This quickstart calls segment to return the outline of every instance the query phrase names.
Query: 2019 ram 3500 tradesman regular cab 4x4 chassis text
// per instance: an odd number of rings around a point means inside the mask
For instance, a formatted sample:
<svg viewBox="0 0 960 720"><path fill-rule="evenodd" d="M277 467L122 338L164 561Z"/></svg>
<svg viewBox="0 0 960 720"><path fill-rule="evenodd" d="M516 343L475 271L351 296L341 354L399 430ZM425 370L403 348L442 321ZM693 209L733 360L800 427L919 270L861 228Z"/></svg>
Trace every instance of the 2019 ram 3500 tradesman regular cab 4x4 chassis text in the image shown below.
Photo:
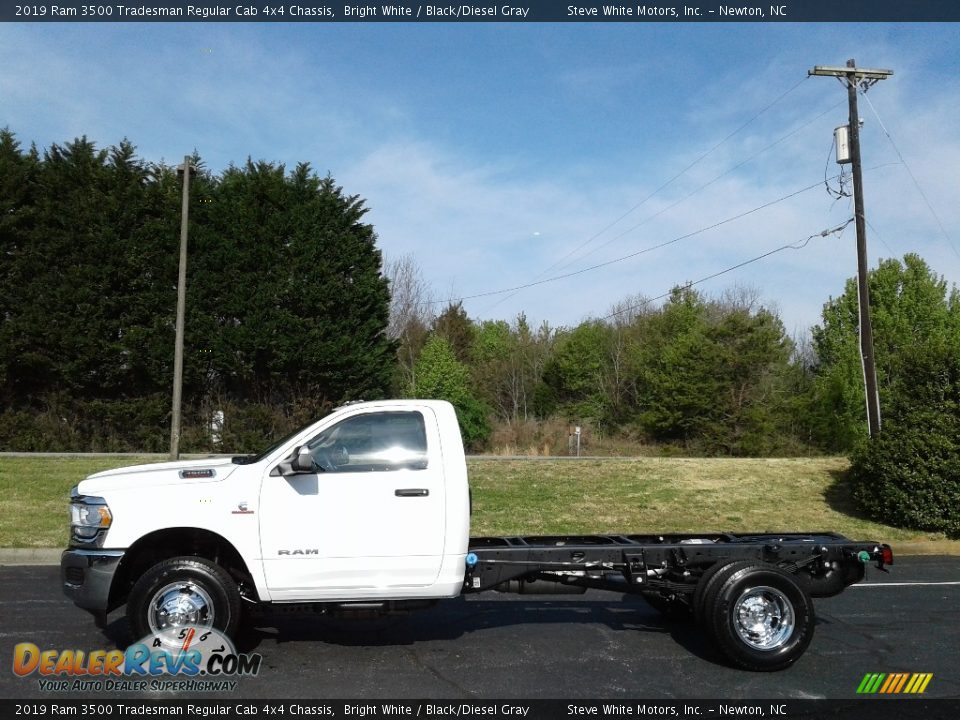
<svg viewBox="0 0 960 720"><path fill-rule="evenodd" d="M529 594L581 593L596 588L643 595L655 608L672 615L691 613L731 662L754 671L785 668L803 654L812 637L815 619L811 598L835 595L864 577L866 562L892 563L890 547L874 542L854 542L832 532L792 533L611 534L583 536L470 538L470 493L463 447L453 406L443 401L395 400L349 404L255 456L150 464L101 472L84 479L71 494L71 546L62 554L61 573L65 593L104 625L107 613L124 605L134 634L141 636L187 625L215 628L229 634L237 628L243 605L311 604L328 612L393 611L428 605L437 600L490 589Z"/></svg>

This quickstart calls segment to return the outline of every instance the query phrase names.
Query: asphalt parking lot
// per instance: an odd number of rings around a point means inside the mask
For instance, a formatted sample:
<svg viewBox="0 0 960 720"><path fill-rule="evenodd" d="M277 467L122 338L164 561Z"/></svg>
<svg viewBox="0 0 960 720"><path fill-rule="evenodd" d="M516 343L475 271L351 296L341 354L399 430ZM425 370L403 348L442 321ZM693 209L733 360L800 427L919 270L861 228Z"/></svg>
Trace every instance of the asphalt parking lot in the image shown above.
<svg viewBox="0 0 960 720"><path fill-rule="evenodd" d="M306 614L266 615L238 641L238 651L263 655L258 676L241 678L230 698L399 698L536 699L540 698L665 699L701 698L748 699L857 698L856 690L866 673L933 673L924 695L929 698L960 698L960 624L960 557L902 557L886 575L871 568L867 581L836 597L816 601L818 624L811 647L793 667L777 673L750 673L728 667L692 622L668 622L637 597L591 591L584 596L540 599L489 592L441 603L437 607L406 616L369 621L334 619ZM0 567L0 679L0 697L9 699L50 698L50 692L41 689L36 675L20 678L11 671L14 645L28 641L43 649L114 649L126 635L122 613L115 613L105 631L97 630L88 614L74 607L61 593L57 566ZM157 698L157 694L124 691L111 694L115 698ZM60 693L61 698L81 697L83 693ZM212 699L221 697L215 693L195 696Z"/></svg>

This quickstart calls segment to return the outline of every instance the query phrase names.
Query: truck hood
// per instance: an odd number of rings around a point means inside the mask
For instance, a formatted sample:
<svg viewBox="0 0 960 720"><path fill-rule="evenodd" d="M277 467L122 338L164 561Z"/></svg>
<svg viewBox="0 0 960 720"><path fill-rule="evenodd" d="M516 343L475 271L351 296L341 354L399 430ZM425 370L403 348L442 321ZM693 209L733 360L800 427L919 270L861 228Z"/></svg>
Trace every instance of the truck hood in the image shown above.
<svg viewBox="0 0 960 720"><path fill-rule="evenodd" d="M97 495L110 490L207 483L222 481L231 475L239 466L233 463L230 458L209 458L205 459L155 463L117 468L92 474L78 484L78 492L82 495Z"/></svg>

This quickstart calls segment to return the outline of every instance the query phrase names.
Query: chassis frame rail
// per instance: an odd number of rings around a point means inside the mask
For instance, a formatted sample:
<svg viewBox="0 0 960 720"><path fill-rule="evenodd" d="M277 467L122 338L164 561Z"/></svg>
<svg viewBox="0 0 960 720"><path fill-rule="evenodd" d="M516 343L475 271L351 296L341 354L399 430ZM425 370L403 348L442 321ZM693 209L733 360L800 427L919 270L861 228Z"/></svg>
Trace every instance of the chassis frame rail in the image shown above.
<svg viewBox="0 0 960 720"><path fill-rule="evenodd" d="M874 561L879 569L893 562L890 546L872 541L852 541L836 532L811 532L765 533L628 534L569 536L528 536L471 538L463 592L477 592L493 589L509 592L557 594L582 592L589 588L644 594L654 592L691 596L704 572L717 563L749 560L771 564L801 579L812 597L828 597L863 579L867 562Z"/></svg>

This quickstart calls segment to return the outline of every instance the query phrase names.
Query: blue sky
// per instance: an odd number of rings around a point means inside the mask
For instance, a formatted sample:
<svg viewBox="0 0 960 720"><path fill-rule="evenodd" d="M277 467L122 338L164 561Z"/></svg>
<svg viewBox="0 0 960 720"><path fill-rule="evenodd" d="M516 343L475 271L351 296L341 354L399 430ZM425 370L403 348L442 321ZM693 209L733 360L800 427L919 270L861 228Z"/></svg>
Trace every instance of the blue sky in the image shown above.
<svg viewBox="0 0 960 720"><path fill-rule="evenodd" d="M742 218L622 262L520 292L465 301L471 317L509 319L523 310L531 320L566 326L609 313L615 302L641 294L650 297L842 223L853 214L848 200L834 201L822 187L823 176L839 169L829 157L833 128L846 122L845 91L834 78L804 78L813 65L842 65L852 56L863 66L894 69L896 75L872 88L861 104L870 261L915 251L950 282L960 282L960 26L913 24L329 24L76 24L0 25L0 125L43 148L84 134L103 147L129 137L145 160L174 163L196 148L214 172L250 157L293 165L305 161L366 201L386 256L413 255L438 298L470 296L580 270L705 228L819 182L819 186ZM816 238L802 249L785 251L699 286L711 295L737 284L753 288L765 304L777 307L789 332L804 332L818 320L822 305L856 271L855 236L852 225L840 237ZM931 212L886 135L886 128L933 208ZM788 90L786 95L735 135L727 137Z"/></svg>

